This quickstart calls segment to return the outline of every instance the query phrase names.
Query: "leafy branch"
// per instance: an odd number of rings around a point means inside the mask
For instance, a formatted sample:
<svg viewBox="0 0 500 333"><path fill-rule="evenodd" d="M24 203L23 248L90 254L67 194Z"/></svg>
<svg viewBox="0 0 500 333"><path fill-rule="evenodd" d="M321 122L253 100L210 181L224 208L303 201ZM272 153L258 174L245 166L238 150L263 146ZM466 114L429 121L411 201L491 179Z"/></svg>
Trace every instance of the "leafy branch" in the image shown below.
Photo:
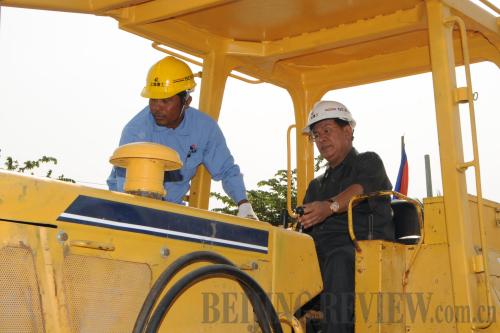
<svg viewBox="0 0 500 333"><path fill-rule="evenodd" d="M269 222L274 225L280 225L283 212L286 208L287 200L287 170L281 169L276 172L273 178L262 180L257 183L258 188L247 191L248 200L252 203L252 206L259 219ZM238 209L236 204L230 197L211 191L210 195L222 203L224 207L211 209L214 211L234 215L236 214ZM297 206L297 197L296 184L297 182L296 169L292 170L291 185L291 199L292 207ZM321 156L315 159L315 172L326 165L325 161Z"/></svg>
<svg viewBox="0 0 500 333"><path fill-rule="evenodd" d="M30 175L35 175L35 171L37 171L48 164L57 165L57 159L53 157L43 155L42 157L35 160L28 160L20 163L19 161L10 156L6 157L4 164L5 168L0 168L1 169L22 173L28 173L28 171ZM72 183L76 183L73 179L65 177L62 173L55 179L59 180ZM51 178L54 170L50 169L45 172L45 177Z"/></svg>

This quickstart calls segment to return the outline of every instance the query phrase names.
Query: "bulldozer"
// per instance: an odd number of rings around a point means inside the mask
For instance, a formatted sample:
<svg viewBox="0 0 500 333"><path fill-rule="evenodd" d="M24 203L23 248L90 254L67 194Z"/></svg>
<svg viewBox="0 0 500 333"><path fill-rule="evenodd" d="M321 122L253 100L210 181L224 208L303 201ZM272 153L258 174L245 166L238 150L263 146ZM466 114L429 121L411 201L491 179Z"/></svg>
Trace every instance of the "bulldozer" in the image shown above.
<svg viewBox="0 0 500 333"><path fill-rule="evenodd" d="M314 103L329 91L431 72L432 76L442 179L443 195L423 198L423 203L392 191L353 197L349 206L349 235L356 249L354 323L355 333L384 332L500 332L500 204L483 198L470 64L488 61L500 66L500 9L488 0L336 0L0 0L0 6L28 8L99 15L114 18L123 30L150 40L154 49L202 67L199 109L218 120L228 76L253 84L263 82L285 89L293 102L295 123L288 130L288 161L291 165L291 131L304 128ZM307 332L307 322L297 316L302 306L321 293L323 284L312 237L293 228L280 228L267 223L209 211L210 173L201 166L192 182L186 207L159 200L163 171L178 169L181 163L173 150L146 143L118 148L110 159L113 164L127 168L126 194L0 170L0 332ZM372 196L394 196L400 199L393 205L395 230L400 230L396 241L357 240L352 219L352 206ZM298 206L314 176L314 146L308 136L296 133L295 146ZM473 155L469 161L464 158L459 105L468 108ZM468 194L466 172L469 168L475 173L475 195ZM457 85L457 67L464 66L466 85ZM298 216L289 199L288 215Z"/></svg>

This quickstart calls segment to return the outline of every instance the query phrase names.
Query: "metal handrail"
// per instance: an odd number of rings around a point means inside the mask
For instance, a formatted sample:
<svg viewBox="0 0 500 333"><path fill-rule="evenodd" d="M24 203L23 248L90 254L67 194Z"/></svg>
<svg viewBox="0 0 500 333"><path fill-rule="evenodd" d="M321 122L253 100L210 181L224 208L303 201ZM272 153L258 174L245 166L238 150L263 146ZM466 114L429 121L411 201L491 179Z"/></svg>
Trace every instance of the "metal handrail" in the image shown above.
<svg viewBox="0 0 500 333"><path fill-rule="evenodd" d="M500 9L490 2L491 1L485 0L478 0L482 3L498 14L500 14Z"/></svg>
<svg viewBox="0 0 500 333"><path fill-rule="evenodd" d="M403 275L402 281L403 289L408 283L408 277L412 266L419 252L424 241L423 214L422 212L423 210L421 203L416 200L409 198L402 194L398 192L392 191L380 191L376 192L354 196L350 199L348 207L348 227L349 235L352 241L357 252L362 252L362 250L358 243L354 232L352 210L354 204L365 200L370 198L384 196L394 196L402 200L409 202L415 206L417 213L420 231L420 239L412 256L409 261L406 269Z"/></svg>
<svg viewBox="0 0 500 333"><path fill-rule="evenodd" d="M152 42L152 47L162 52L170 55L180 59L191 63L198 66L203 67L203 63L193 59L185 56L180 53L161 47L162 44L156 42ZM257 79L251 80L235 74L231 74L227 75L229 76L247 83L254 84L259 84L264 82L264 81ZM202 72L200 72L194 76L202 77Z"/></svg>
<svg viewBox="0 0 500 333"><path fill-rule="evenodd" d="M475 117L474 102L470 69L470 58L469 54L465 23L459 16L452 16L444 20L444 24L450 24L452 29L455 24L459 27L463 60L463 64L465 69L467 89L467 98L469 109L469 113L473 152L473 161L465 162L457 166L458 171L464 172L470 166L474 167L478 215L480 239L482 251L482 260L484 268L488 308L491 308L492 302L490 291L488 260L485 254L487 247L484 227L483 204L483 200L481 183L479 157L478 149L477 136ZM483 329L489 327L493 323L491 316L488 316L488 323L480 325L471 324L473 329Z"/></svg>
<svg viewBox="0 0 500 333"><path fill-rule="evenodd" d="M294 316L289 314L280 314L279 318L281 323L282 322L288 324L292 329L294 333L304 333L304 330L303 330L299 320Z"/></svg>
<svg viewBox="0 0 500 333"><path fill-rule="evenodd" d="M288 126L287 133L287 210L289 215L293 218L297 218L297 214L292 210L291 203L291 183L292 179L291 162L291 144L290 140L291 136L291 130L297 126L295 124Z"/></svg>

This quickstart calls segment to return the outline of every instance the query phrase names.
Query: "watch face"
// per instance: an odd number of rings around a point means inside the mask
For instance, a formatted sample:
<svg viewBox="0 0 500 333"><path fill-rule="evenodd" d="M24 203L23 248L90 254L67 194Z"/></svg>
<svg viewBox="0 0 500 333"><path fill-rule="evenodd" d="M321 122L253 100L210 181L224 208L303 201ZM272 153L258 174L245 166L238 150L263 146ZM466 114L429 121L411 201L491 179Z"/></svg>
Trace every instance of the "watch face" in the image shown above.
<svg viewBox="0 0 500 333"><path fill-rule="evenodd" d="M339 208L339 203L336 201L335 201L330 204L330 208L334 213L338 212Z"/></svg>

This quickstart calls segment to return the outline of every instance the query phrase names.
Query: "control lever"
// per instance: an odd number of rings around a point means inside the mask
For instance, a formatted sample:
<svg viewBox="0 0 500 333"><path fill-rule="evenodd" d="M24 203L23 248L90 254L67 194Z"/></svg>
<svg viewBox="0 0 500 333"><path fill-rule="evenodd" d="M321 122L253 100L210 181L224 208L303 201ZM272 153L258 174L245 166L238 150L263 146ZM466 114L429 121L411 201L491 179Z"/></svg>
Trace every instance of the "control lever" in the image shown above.
<svg viewBox="0 0 500 333"><path fill-rule="evenodd" d="M299 216L303 216L304 214L304 210L303 206L299 206L295 208L294 212Z"/></svg>
<svg viewBox="0 0 500 333"><path fill-rule="evenodd" d="M294 211L297 216L303 216L304 214L304 208L303 206L299 206L295 208ZM294 231L295 230L299 232L302 232L303 230L303 226L298 222L297 222L294 227Z"/></svg>

